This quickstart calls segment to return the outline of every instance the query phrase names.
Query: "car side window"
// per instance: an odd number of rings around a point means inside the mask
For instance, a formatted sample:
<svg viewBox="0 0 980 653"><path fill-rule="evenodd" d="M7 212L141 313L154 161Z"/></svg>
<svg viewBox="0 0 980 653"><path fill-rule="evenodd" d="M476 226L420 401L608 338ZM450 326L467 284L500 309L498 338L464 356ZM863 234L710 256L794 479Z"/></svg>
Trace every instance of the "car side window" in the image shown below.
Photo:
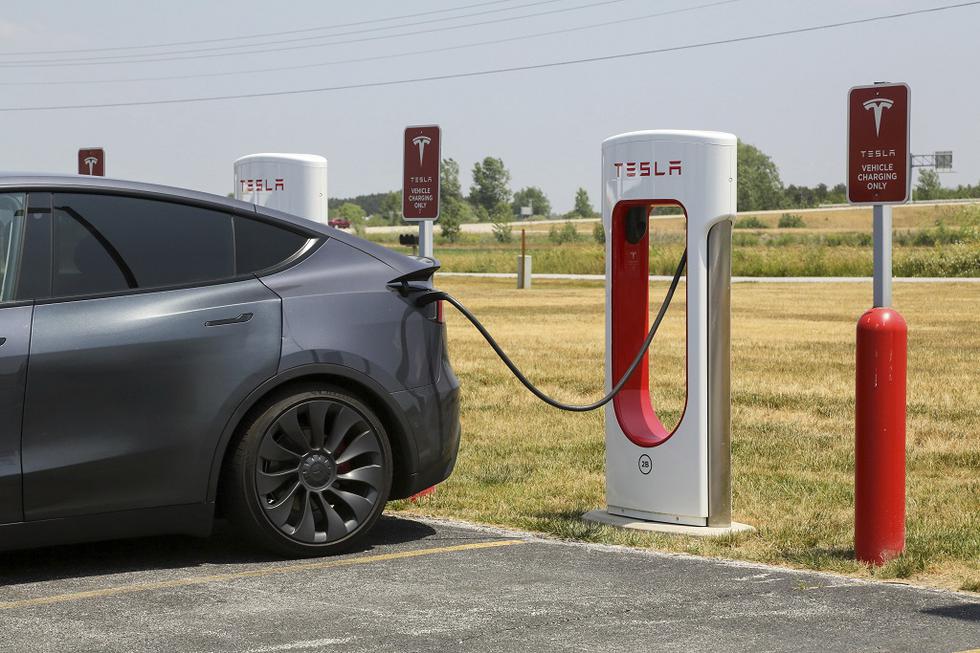
<svg viewBox="0 0 980 653"><path fill-rule="evenodd" d="M26 193L5 193L0 195L0 303L14 300L22 249L22 245L26 207Z"/></svg>
<svg viewBox="0 0 980 653"><path fill-rule="evenodd" d="M254 219L235 216L235 237L236 267L238 274L248 274L271 268L281 263L293 255L309 240L307 236L297 233L286 228Z"/></svg>
<svg viewBox="0 0 980 653"><path fill-rule="evenodd" d="M110 195L79 193L53 193L53 263L52 296L63 297L211 282L235 277L234 237L231 214L165 201Z"/></svg>

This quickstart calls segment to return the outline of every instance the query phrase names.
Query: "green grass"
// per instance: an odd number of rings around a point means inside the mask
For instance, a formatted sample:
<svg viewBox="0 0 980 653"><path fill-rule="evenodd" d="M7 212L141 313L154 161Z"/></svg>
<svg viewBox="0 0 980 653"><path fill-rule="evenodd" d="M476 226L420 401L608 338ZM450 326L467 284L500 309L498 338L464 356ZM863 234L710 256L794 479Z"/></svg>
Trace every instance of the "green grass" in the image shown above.
<svg viewBox="0 0 980 653"><path fill-rule="evenodd" d="M527 529L562 537L772 563L876 578L900 578L927 585L977 591L980 586L980 389L976 363L980 356L980 294L972 284L896 284L895 303L909 322L907 553L877 570L853 561L853 350L855 322L871 301L869 285L831 283L808 286L802 299L800 286L781 284L740 284L733 287L732 347L734 519L755 525L757 533L718 538L698 539L629 532L582 522L580 514L604 505L604 449L601 411L570 415L547 407L521 388L473 329L453 312L447 312L450 354L462 386L463 441L455 474L420 504L395 502L392 509ZM516 291L509 280L443 278L436 281L474 310L526 374L545 391L566 401L583 403L601 395L604 297L601 283L537 281L532 291ZM678 294L651 352L651 387L657 408L670 421L676 421L683 404L683 292ZM651 296L662 296L666 283L654 283Z"/></svg>
<svg viewBox="0 0 980 653"><path fill-rule="evenodd" d="M777 225L780 228L805 228L806 224L801 215L788 213L784 213L780 218Z"/></svg>
<svg viewBox="0 0 980 653"><path fill-rule="evenodd" d="M736 276L871 276L873 264L871 247L834 242L821 244L789 241L751 245L740 243L736 232L732 261L732 274ZM980 277L980 242L926 247L907 246L895 248L893 254L893 273L897 276L922 277ZM532 244L529 248L535 273L603 274L605 270L605 253L602 246L589 241L552 246L539 246ZM446 272L515 272L518 250L514 247L474 246L436 247L436 255ZM650 274L670 275L674 269L682 251L682 244L660 244L651 247Z"/></svg>
<svg viewBox="0 0 980 653"><path fill-rule="evenodd" d="M763 222L755 216L748 216L744 217L740 217L734 221L734 229L764 229L769 228L769 225Z"/></svg>

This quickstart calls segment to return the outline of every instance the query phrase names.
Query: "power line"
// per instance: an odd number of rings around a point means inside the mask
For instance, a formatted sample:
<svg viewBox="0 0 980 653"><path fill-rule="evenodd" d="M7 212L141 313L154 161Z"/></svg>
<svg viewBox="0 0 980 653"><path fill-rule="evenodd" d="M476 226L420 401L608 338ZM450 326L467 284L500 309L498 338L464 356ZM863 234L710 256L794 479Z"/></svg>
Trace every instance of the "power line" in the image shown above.
<svg viewBox="0 0 980 653"><path fill-rule="evenodd" d="M41 86L64 85L87 85L103 83L131 83L136 82L181 80L273 72L290 71L355 63L359 63L411 56L444 52L526 40L540 37L558 35L644 20L657 17L690 12L713 7L741 2L746 0L717 0L713 2L643 15L628 17L610 21L498 39L456 45L356 58L296 65L261 68L250 68L245 70L135 78L81 80L77 79L69 80L7 82L0 82L0 86Z"/></svg>
<svg viewBox="0 0 980 653"><path fill-rule="evenodd" d="M242 48L252 48L278 44L320 40L395 29L468 18L509 11L559 2L564 0L536 0L522 4L447 17L438 18L338 33L262 42L179 50L168 52L134 53L118 55L92 57L9 61L0 64L6 66L33 66L71 64L79 61L78 65L96 65L100 63L137 63L189 59L197 57L169 57L173 55L235 50L227 55L214 56L231 56L237 54L249 54ZM268 52L273 50L260 50L259 52ZM355 40L342 42L358 42Z"/></svg>
<svg viewBox="0 0 980 653"><path fill-rule="evenodd" d="M0 52L0 56L20 56L75 53L103 52L127 50L138 50L175 47L185 45L193 45L289 35L358 26L438 14L459 11L472 8L508 3L515 0L492 0L488 2L482 2L454 7L376 19L364 20L340 24L274 32L257 33L233 37L226 37L129 46L121 46L94 48L45 50L41 51ZM514 9L518 7L512 7L504 10ZM555 2L561 0L549 0ZM448 20L460 17L452 17Z"/></svg>
<svg viewBox="0 0 980 653"><path fill-rule="evenodd" d="M128 107L192 103L306 94L392 86L455 79L470 78L515 72L547 69L589 63L593 63L708 47L755 41L777 37L822 31L857 25L980 5L980 0L845 21L692 44L538 64L421 77L325 87L216 96L91 104L57 105L26 107L0 107L0 112L46 111Z"/></svg>
<svg viewBox="0 0 980 653"><path fill-rule="evenodd" d="M186 50L179 53L169 53L165 56L147 55L120 55L105 57L55 59L40 61L31 61L27 60L0 62L1 68L26 68L67 67L145 63L192 60L289 51L382 40L407 36L414 37L425 34L462 29L587 9L630 1L631 0L602 0L581 5L521 15L449 26L384 35L310 44L271 48L215 52L217 50L227 50L229 46L215 48L203 48L195 50ZM253 48L280 43L289 43L308 40L308 37L254 45L238 46L230 46L236 48ZM366 32L391 29L428 23L436 21L420 21L396 26L368 29L361 32ZM559 0L541 0L512 8L522 8L555 2ZM359 32L349 32L344 34L313 38L318 39L352 35ZM465 18L480 14L471 14L454 18ZM212 52L209 54L189 54L196 52ZM169 56L173 54L191 55L189 56Z"/></svg>

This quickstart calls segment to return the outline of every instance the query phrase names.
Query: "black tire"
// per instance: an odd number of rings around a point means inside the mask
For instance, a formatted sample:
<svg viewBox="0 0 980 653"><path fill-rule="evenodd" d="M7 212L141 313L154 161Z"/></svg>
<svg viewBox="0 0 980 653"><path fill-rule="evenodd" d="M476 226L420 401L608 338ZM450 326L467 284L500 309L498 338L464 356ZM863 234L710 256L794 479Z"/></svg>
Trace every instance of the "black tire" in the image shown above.
<svg viewBox="0 0 980 653"><path fill-rule="evenodd" d="M256 544L289 557L331 556L356 546L377 521L387 501L391 487L393 462L390 446L383 424L365 403L344 390L324 384L296 387L265 400L241 428L240 436L226 460L219 497L231 523Z"/></svg>

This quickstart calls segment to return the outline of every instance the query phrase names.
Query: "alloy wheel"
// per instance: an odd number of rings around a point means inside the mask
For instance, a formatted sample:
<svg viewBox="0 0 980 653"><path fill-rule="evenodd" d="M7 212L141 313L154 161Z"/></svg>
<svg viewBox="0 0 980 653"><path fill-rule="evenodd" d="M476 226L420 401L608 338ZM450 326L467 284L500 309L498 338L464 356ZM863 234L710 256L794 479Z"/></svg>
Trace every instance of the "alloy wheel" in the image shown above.
<svg viewBox="0 0 980 653"><path fill-rule="evenodd" d="M255 470L255 491L265 516L272 525L290 538L305 544L323 544L337 541L353 533L370 518L379 500L386 476L380 436L365 417L353 407L341 401L325 398L305 401L285 410L265 433L260 443Z"/></svg>

